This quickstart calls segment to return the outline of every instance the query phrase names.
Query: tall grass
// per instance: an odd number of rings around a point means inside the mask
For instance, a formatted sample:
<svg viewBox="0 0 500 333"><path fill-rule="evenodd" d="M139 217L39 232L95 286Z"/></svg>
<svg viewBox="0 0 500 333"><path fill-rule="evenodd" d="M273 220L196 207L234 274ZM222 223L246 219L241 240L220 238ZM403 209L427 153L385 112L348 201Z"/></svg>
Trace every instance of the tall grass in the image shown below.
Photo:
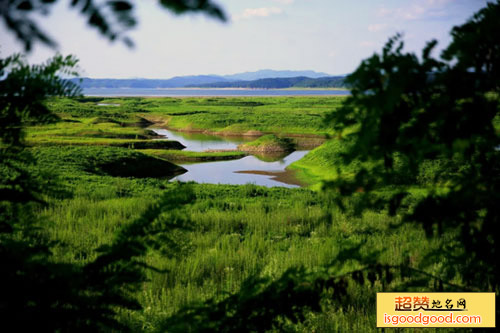
<svg viewBox="0 0 500 333"><path fill-rule="evenodd" d="M276 278L290 267L303 266L312 271L328 269L330 274L339 275L361 267L362 263L354 257L345 260L343 252L357 246L361 256L368 257L375 252L380 263L395 265L407 263L416 268L423 267L429 254L454 238L450 234L438 239L428 240L423 230L413 225L391 227L400 222L398 217L389 217L385 212L371 211L360 217L347 216L334 207L326 195L307 189L266 188L250 185L245 186L192 184L196 199L179 210L190 219L190 230L174 235L183 249L173 256L151 251L143 260L161 271L148 271L149 280L137 295L145 310L138 312L122 312L119 319L133 326L135 331L151 332L157 330L160 322L186 305L212 298L221 298L238 290L245 279L252 275ZM39 161L39 168L54 175L71 196L47 198L49 204L37 213L46 218L48 236L60 242L54 249L56 261L83 264L94 258L98 247L111 242L114 232L136 219L167 189L177 186L164 179L113 177L95 167L105 162L131 158L146 162L146 155L128 149L104 147L39 147L31 149ZM164 121L174 127L193 127L224 131L248 129L281 133L324 134L329 132L322 123L321 116L339 105L341 98L302 98L234 98L92 99L74 100L58 99L51 102L51 107L61 115L84 123L80 126L70 122L45 128L32 128L29 133L35 141L44 137L48 140L66 136L73 138L97 116L130 121L137 114ZM358 332L375 331L375 293L383 289L381 282L377 281L372 285L349 284L351 298L348 307L340 308L328 300L324 301L322 313L310 313L304 323L287 327L290 332L330 332L339 331ZM342 147L339 142L330 141L294 165L305 170L312 170L309 176L316 180L329 177L338 164L336 158ZM130 133L114 123L101 125L104 132ZM428 273L439 273L440 263L426 268ZM97 107L96 103L113 103L121 105ZM387 289L403 281L397 277Z"/></svg>
<svg viewBox="0 0 500 333"><path fill-rule="evenodd" d="M179 236L184 249L174 257L167 257L159 253L150 253L145 259L147 263L167 272L163 273L149 272L150 281L146 283L138 296L145 309L139 313L124 313L122 318L135 326L137 330L151 331L164 318L168 317L187 304L225 295L237 291L246 278L255 274L276 278L289 267L304 266L311 270L327 266L336 267L335 261L340 251L352 245L361 245L361 253L367 254L372 251L381 251L381 261L390 264L400 264L405 258L417 266L428 252L438 248L438 241L427 241L423 231L409 226L399 229L390 229L389 225L398 220L389 218L383 213L371 212L360 218L350 218L332 208L321 194L305 189L262 188L252 185L238 186L202 184L194 186L196 200L182 209L192 222L190 231ZM106 184L108 192L104 194L86 186L87 177L75 181L76 189L72 198L52 199L51 205L39 213L51 221L49 232L52 237L63 242L56 250L57 260L83 263L94 257L96 248L111 241L113 232L140 215L155 198L173 184L159 180L154 183L142 182L143 190L124 194L119 188L139 185L137 179L119 179L102 176L99 183ZM309 332L313 329L325 332L342 328L374 330L374 298L379 286L371 290L361 287L354 288L354 295L359 295L352 307L341 311L325 303L325 314L311 314L299 331ZM338 267L336 275L360 266L354 260Z"/></svg>

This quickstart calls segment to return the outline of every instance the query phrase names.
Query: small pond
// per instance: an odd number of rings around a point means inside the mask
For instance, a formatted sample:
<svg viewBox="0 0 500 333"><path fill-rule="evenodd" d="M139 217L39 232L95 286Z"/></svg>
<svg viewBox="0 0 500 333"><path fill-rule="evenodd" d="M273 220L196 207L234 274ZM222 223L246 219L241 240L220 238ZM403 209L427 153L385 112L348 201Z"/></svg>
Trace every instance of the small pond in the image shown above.
<svg viewBox="0 0 500 333"><path fill-rule="evenodd" d="M247 156L237 160L179 164L188 171L172 179L180 181L194 181L200 183L225 184L234 184L241 185L249 183L269 187L279 186L286 187L300 187L302 184L295 177L293 171L284 170L287 166L305 156L310 151L306 150L302 150L279 156L273 155L251 156ZM200 133L195 133L181 132L163 129L152 129L157 133L165 136L170 140L176 140L186 146L185 150L201 152L207 150L232 149L236 149L238 144L256 139L253 137L231 137L208 135Z"/></svg>

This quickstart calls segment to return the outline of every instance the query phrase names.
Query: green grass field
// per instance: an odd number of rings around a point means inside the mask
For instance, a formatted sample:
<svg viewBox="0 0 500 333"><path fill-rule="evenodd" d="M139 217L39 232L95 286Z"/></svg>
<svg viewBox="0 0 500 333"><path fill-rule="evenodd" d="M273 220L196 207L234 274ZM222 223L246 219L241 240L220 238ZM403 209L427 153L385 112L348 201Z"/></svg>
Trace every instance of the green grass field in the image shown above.
<svg viewBox="0 0 500 333"><path fill-rule="evenodd" d="M339 275L364 266L355 256L345 261L345 251L357 247L360 255L366 258L377 251L379 262L392 265L411 263L412 267L425 269L428 274L440 274L442 266L439 262L429 266L425 258L455 237L449 233L438 239L428 239L420 227L406 224L398 228L392 226L400 221L399 217L389 217L384 211L370 211L359 217L345 215L334 206L326 193L305 188L299 189L269 188L253 186L190 184L195 199L178 210L189 219L190 230L174 235L182 250L171 256L152 251L143 260L167 273L149 272L149 279L136 295L143 306L143 311L122 312L119 318L139 332L156 332L163 321L187 305L212 298L221 299L238 290L244 280L253 275L275 279L288 268L302 266L313 272L327 268L332 275ZM66 195L47 198L49 204L36 213L48 221L47 236L60 242L54 249L56 261L83 264L95 258L97 248L112 241L115 232L138 217L167 190L179 191L186 187L148 173L166 160L237 158L243 156L240 152L199 153L160 149L132 149L114 146L121 140L129 142L147 141L152 134L141 127L141 118L163 122L170 127L241 133L248 131L272 132L277 134L322 135L330 133L322 121L323 115L339 106L342 98L190 98L182 99L138 98L66 100L52 100L50 106L64 121L45 126L28 127L27 137L32 152L38 161L38 170L52 175ZM351 279L349 284L350 306L340 308L326 298L321 312L309 313L303 323L286 325L289 332L360 332L375 331L375 292L400 286L406 280L396 276L391 284L383 286L380 280L371 285L359 285ZM334 177L343 143L333 138L293 165L310 184ZM90 143L66 146L65 140ZM117 138L124 135L136 135L139 139ZM121 106L98 106L97 103L116 104Z"/></svg>
<svg viewBox="0 0 500 333"><path fill-rule="evenodd" d="M63 120L52 124L41 126L29 126L25 142L32 146L111 146L146 150L151 154L171 161L190 162L231 159L242 157L242 153L228 152L201 153L173 151L183 148L167 140L150 140L156 137L155 133L144 127L152 125L187 131L214 133L225 135L261 135L267 133L273 133L279 136L291 135L295 146L302 148L310 148L321 144L322 138L332 133L323 120L323 116L339 107L344 97L308 97L244 98L110 98L89 97L77 99L60 98L49 100L48 107Z"/></svg>
<svg viewBox="0 0 500 333"><path fill-rule="evenodd" d="M187 151L175 150L153 149L138 150L145 154L164 159L169 161L176 162L201 162L212 161L229 160L238 159L246 156L246 153L238 151L216 152L199 152Z"/></svg>
<svg viewBox="0 0 500 333"><path fill-rule="evenodd" d="M216 97L212 98L96 98L77 100L54 100L49 106L57 113L62 114L66 117L115 117L124 121L131 121L129 118L137 114L151 121L162 124L173 129L185 129L215 132L240 134L250 131L260 131L266 133L324 135L331 134L331 130L323 123L323 115L339 107L344 97L273 97L225 98ZM97 104L117 104L120 106L101 106Z"/></svg>
<svg viewBox="0 0 500 333"><path fill-rule="evenodd" d="M280 138L272 134L267 134L269 135L264 135L253 141L246 143L242 144L237 147L241 150L251 152L249 151L258 152L289 152L294 150L294 144L288 139L284 138Z"/></svg>
<svg viewBox="0 0 500 333"><path fill-rule="evenodd" d="M305 189L264 188L252 186L206 185L193 185L196 200L180 209L191 221L192 230L178 235L184 250L175 257L166 257L159 253L150 253L145 260L156 267L168 270L166 274L150 272L150 281L144 285L138 296L145 310L141 312L124 313L122 319L133 324L137 331L154 331L157 324L187 304L237 291L244 279L254 274L276 278L289 267L304 266L311 270L333 264L341 251L355 245L361 246L360 252L381 251L381 262L397 265L408 259L417 267L422 263L427 254L438 248L440 242L427 240L423 230L408 225L394 231L389 224L398 221L378 212L367 213L361 218L348 217L331 207L327 198L320 193ZM47 170L55 170L55 166L64 163L68 166L56 172L62 184L73 196L69 198L51 199L49 206L38 213L51 222L48 232L52 238L62 242L55 250L57 260L82 264L94 258L96 247L111 242L114 232L137 217L166 190L177 185L161 179L113 177L105 174L89 172L79 157L92 153L100 159L112 159L114 155L99 146L90 152L84 147L74 147L62 152L58 149L41 147L36 149L35 154ZM375 291L382 289L377 283L373 288L352 285L353 291L358 297L349 309L339 309L332 305L325 304L324 312L310 315L304 325L293 328L301 332L325 332L339 330L374 331ZM335 264L338 274L362 266L355 259L343 264ZM114 153L126 149L112 148Z"/></svg>

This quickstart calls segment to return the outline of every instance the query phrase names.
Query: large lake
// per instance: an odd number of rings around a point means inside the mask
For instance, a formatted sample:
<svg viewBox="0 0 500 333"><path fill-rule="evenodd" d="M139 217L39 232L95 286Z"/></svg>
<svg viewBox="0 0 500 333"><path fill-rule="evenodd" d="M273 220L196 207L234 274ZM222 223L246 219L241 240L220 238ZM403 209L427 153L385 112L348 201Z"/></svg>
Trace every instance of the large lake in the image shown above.
<svg viewBox="0 0 500 333"><path fill-rule="evenodd" d="M188 171L172 180L185 181L194 181L200 183L225 184L236 184L240 185L249 183L269 187L281 186L284 187L300 187L300 182L294 177L294 172L285 170L290 164L300 159L309 152L305 150L303 151L297 151L280 156L247 156L236 160L209 162L179 164ZM208 149L236 149L237 145L244 142L256 138L234 137L226 137L194 133L179 132L163 129L153 129L159 134L165 136L169 139L178 141L186 146L185 150L194 151L204 151Z"/></svg>
<svg viewBox="0 0 500 333"><path fill-rule="evenodd" d="M298 90L270 89L184 89L180 88L164 89L129 88L84 88L82 94L89 96L118 96L122 97L131 96L148 96L181 97L195 97L218 96L291 96L343 96L351 94L348 90L330 90L322 89L312 90L314 89Z"/></svg>

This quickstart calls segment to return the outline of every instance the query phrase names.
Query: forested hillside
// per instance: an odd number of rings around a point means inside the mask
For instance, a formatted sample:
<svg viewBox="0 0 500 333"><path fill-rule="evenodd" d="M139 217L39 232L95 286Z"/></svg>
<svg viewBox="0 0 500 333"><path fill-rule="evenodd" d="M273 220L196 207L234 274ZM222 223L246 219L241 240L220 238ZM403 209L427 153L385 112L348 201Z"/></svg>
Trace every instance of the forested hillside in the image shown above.
<svg viewBox="0 0 500 333"><path fill-rule="evenodd" d="M225 81L213 83L190 85L190 87L211 88L251 88L256 89L260 88L265 89L274 89L297 88L344 88L345 86L344 79L346 78L342 76L337 76L333 77L312 78L306 77L278 78L271 78L248 81L241 81L229 82Z"/></svg>

